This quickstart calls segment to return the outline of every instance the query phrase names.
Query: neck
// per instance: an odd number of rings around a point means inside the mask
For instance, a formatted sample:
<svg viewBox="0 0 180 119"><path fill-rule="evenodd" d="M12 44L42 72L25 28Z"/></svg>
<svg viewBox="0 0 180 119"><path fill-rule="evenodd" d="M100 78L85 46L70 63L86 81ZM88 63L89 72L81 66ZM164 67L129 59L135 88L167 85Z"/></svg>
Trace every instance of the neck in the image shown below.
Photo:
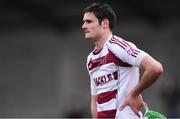
<svg viewBox="0 0 180 119"><path fill-rule="evenodd" d="M95 42L95 48L99 50L102 49L107 39L109 38L112 33L110 32L106 33L102 34L104 35L100 35L102 36L98 38Z"/></svg>

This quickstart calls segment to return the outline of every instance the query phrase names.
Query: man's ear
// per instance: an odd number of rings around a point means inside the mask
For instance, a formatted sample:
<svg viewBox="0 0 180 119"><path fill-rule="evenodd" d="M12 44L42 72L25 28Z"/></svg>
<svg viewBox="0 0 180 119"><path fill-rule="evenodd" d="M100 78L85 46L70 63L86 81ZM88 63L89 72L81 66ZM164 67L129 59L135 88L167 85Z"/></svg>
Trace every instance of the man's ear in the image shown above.
<svg viewBox="0 0 180 119"><path fill-rule="evenodd" d="M109 26L109 21L106 17L106 19L103 19L101 23L101 24L103 27L104 28L110 27Z"/></svg>

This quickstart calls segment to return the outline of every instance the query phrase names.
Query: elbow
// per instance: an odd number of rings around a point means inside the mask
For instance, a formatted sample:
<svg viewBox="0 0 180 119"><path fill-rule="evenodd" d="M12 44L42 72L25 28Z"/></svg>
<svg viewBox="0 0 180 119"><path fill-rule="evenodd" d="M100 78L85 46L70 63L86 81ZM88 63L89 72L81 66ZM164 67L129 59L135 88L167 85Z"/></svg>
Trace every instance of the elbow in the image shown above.
<svg viewBox="0 0 180 119"><path fill-rule="evenodd" d="M154 69L155 74L158 76L160 76L163 72L163 68L161 64L159 62L159 65L158 63Z"/></svg>

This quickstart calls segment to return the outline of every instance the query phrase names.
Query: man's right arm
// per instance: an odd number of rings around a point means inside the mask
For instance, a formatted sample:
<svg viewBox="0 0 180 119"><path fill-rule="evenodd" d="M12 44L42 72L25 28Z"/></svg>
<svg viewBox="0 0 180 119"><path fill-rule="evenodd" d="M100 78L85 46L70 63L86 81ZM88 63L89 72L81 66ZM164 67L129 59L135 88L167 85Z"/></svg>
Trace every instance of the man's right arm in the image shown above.
<svg viewBox="0 0 180 119"><path fill-rule="evenodd" d="M97 96L95 95L91 95L91 112L92 118L97 118L97 103L96 105Z"/></svg>

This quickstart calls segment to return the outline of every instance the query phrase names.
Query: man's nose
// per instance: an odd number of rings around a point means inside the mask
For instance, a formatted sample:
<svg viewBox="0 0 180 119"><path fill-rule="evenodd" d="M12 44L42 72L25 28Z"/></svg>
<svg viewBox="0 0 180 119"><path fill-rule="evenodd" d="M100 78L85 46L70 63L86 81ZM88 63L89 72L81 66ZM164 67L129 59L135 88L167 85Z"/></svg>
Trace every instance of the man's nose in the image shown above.
<svg viewBox="0 0 180 119"><path fill-rule="evenodd" d="M82 25L82 29L85 29L86 28L86 24L84 22Z"/></svg>

